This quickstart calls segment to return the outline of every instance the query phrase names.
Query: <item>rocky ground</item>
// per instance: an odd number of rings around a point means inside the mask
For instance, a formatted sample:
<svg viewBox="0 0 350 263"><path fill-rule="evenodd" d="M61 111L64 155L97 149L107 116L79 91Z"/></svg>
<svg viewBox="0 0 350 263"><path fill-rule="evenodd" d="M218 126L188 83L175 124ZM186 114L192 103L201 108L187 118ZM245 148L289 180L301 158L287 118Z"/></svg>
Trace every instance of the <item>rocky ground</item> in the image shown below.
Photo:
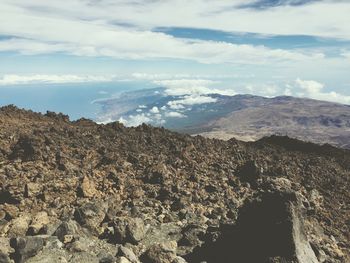
<svg viewBox="0 0 350 263"><path fill-rule="evenodd" d="M127 128L118 123L99 125L86 119L70 122L67 116L50 112L44 115L9 106L0 108L0 262L77 262L170 263L285 262L289 263L350 262L350 151L339 149L326 145L320 146L283 137L272 136L253 143L246 143L235 140L223 141L174 133L161 128L155 128L145 125L134 128Z"/></svg>

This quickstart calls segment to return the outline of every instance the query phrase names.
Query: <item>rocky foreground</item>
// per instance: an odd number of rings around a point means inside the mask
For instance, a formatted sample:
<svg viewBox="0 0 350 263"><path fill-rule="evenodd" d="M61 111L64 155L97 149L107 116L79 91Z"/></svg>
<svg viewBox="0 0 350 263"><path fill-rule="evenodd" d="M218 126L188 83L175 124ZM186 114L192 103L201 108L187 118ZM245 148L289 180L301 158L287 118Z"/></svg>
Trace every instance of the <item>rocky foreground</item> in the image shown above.
<svg viewBox="0 0 350 263"><path fill-rule="evenodd" d="M185 263L227 263L231 262L246 263L279 262L291 263L350 262L350 151L339 149L326 145L320 146L283 137L269 137L253 143L244 143L236 140L222 141L173 133L161 128L154 128L144 125L134 128L127 128L118 123L99 125L86 119L70 122L67 116L49 112L44 115L7 106L0 109L0 262L54 262Z"/></svg>

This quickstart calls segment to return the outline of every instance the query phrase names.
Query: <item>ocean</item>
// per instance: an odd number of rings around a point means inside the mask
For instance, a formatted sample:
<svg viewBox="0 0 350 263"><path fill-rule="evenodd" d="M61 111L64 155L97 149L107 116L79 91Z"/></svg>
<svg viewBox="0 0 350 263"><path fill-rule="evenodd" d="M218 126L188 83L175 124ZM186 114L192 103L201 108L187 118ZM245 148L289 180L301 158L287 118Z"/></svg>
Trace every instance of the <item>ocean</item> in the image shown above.
<svg viewBox="0 0 350 263"><path fill-rule="evenodd" d="M124 82L93 83L47 84L41 84L6 86L0 87L0 106L4 106L9 104L13 104L20 108L22 108L44 113L49 110L50 111L60 112L69 115L71 120L75 120L82 117L94 120L101 110L99 104L92 102L99 99L110 98L123 92L147 88L148 83L133 81L126 81Z"/></svg>

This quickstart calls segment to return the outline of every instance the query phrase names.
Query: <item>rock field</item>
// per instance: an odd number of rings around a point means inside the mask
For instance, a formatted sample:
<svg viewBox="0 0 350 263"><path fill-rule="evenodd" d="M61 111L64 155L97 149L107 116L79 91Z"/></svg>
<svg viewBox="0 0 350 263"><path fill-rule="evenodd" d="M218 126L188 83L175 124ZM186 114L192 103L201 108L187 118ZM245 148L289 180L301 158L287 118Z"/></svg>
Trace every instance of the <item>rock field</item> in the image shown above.
<svg viewBox="0 0 350 263"><path fill-rule="evenodd" d="M284 137L270 136L255 142L243 142L233 139L226 141L194 137L144 125L134 128L127 128L117 122L104 125L99 125L86 119L70 122L68 116L49 112L45 115L19 109L13 106L0 107L0 263L15 262L38 262L155 263L262 263L266 262L295 263L349 263L350 257L350 151L326 145L321 146Z"/></svg>

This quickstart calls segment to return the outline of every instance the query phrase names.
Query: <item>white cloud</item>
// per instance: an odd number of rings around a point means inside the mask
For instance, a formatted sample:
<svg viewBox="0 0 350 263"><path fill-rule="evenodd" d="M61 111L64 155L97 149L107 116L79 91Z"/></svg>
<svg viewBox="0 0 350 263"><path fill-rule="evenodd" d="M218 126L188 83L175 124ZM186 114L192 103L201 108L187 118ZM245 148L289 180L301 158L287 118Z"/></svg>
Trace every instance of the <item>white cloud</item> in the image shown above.
<svg viewBox="0 0 350 263"><path fill-rule="evenodd" d="M312 80L303 80L299 78L295 81L295 87L301 91L296 94L302 97L307 97L320 100L331 101L346 104L350 104L350 96L345 96L347 95L340 94L334 91L328 91L330 92L324 91L324 89L325 85L319 82Z"/></svg>
<svg viewBox="0 0 350 263"><path fill-rule="evenodd" d="M129 127L133 127L141 125L143 123L149 123L153 120L147 116L143 113L140 114L134 115L130 115L126 118L120 117L118 121L125 125L125 126Z"/></svg>
<svg viewBox="0 0 350 263"><path fill-rule="evenodd" d="M164 80L156 80L152 82L155 84L166 88L165 93L166 95L177 96L195 94L211 94L232 95L236 94L234 90L230 89L223 89L211 88L207 87L214 84L218 84L220 82L207 79L168 79Z"/></svg>
<svg viewBox="0 0 350 263"><path fill-rule="evenodd" d="M196 105L201 104L209 103L213 103L217 101L217 99L209 96L197 95L186 95L187 96L183 96L181 99L170 101L166 104L172 109L179 109L184 108L184 106Z"/></svg>
<svg viewBox="0 0 350 263"><path fill-rule="evenodd" d="M159 111L158 107L154 106L150 111L151 113L155 114L159 113Z"/></svg>
<svg viewBox="0 0 350 263"><path fill-rule="evenodd" d="M258 95L268 97L276 96L278 93L280 89L279 88L276 84L248 84L250 85L246 85L245 88L249 93Z"/></svg>
<svg viewBox="0 0 350 263"><path fill-rule="evenodd" d="M174 118L183 118L188 117L182 113L173 111L172 111L170 112L165 113L166 118L167 117Z"/></svg>
<svg viewBox="0 0 350 263"><path fill-rule="evenodd" d="M62 5L61 1L55 0L49 1L37 0L34 5L18 0L3 0L0 4L1 13L0 20L0 35L9 35L17 38L0 40L0 51L16 51L26 54L34 54L60 52L81 56L104 56L122 59L183 59L196 61L202 63L221 63L260 64L276 62L314 60L323 58L323 53L297 50L272 49L263 46L245 45L215 41L208 41L178 38L159 32L153 32L152 29L161 26L178 26L220 29L230 31L256 32L243 25L255 24L257 28L267 23L270 26L278 23L278 28L283 28L282 21L285 10L275 9L274 13L270 11L256 12L232 8L230 1L216 1L209 4L203 0L199 0L184 2L179 0L171 1L142 1L137 4L130 2L116 1L112 2L107 0L95 1L72 0L69 4ZM300 27L297 33L301 34L308 23L300 23L294 16L290 27L297 23ZM333 16L327 15L331 11L327 10L325 16L330 19L334 17L342 17L341 15ZM128 23L136 27L128 27L117 24ZM344 10L348 6L343 6L344 9L335 9L345 14ZM329 25L339 25L334 23L326 23L329 30ZM297 15L293 8L290 13ZM342 35L339 31L327 30L331 32L337 32ZM273 17L273 23L268 23L272 19L268 17ZM181 14L176 15L178 9ZM263 20L260 13L264 13ZM345 26L338 29L345 30Z"/></svg>
<svg viewBox="0 0 350 263"><path fill-rule="evenodd" d="M92 82L105 82L112 81L113 77L98 76L88 75L84 76L74 75L39 75L41 74L33 75L23 75L9 74L0 77L0 85L19 85L24 84L47 83L69 83Z"/></svg>
<svg viewBox="0 0 350 263"><path fill-rule="evenodd" d="M297 80L296 78L296 83L301 89L305 90L307 94L320 94L323 88L324 88L324 84L318 82L313 80L301 80L299 77Z"/></svg>

